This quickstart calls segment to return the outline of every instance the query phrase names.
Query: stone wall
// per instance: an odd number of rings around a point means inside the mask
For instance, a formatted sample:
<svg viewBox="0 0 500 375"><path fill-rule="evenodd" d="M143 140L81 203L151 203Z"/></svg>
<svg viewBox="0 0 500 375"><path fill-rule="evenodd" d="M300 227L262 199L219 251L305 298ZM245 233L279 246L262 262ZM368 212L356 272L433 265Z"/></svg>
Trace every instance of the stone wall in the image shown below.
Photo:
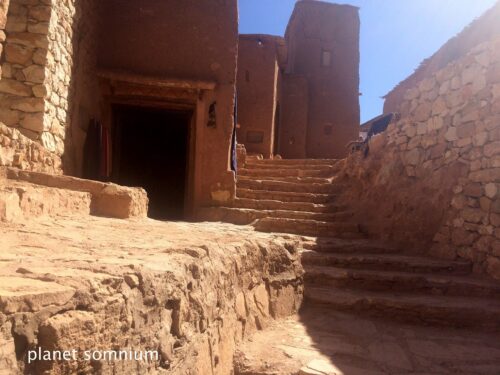
<svg viewBox="0 0 500 375"><path fill-rule="evenodd" d="M44 146L47 150L61 156L64 152L65 128L67 124L69 91L72 66L72 44L74 8L74 1L35 1L11 0L8 12L6 28L5 55L2 66L3 76L0 82L0 120L11 127L18 128L21 133Z"/></svg>
<svg viewBox="0 0 500 375"><path fill-rule="evenodd" d="M46 149L38 142L32 140L22 134L18 129L12 128L0 123L0 166L16 167L22 170L59 174L62 172L61 159L58 155L52 153Z"/></svg>
<svg viewBox="0 0 500 375"><path fill-rule="evenodd" d="M500 41L496 40L478 45L467 55L424 79L408 90L400 107L401 119L391 124L385 133L372 139L368 157L357 154L347 159L343 177L352 181L352 190L345 193L345 198L357 207L359 221L365 225L365 230L373 235L404 243L418 251L428 250L431 254L449 258L462 258L474 261L476 272L485 272L500 279Z"/></svg>
<svg viewBox="0 0 500 375"><path fill-rule="evenodd" d="M70 119L69 106L73 67L73 50L76 43L73 39L73 34L77 24L75 19L76 11L75 0L52 0L50 17L49 21L48 46L45 69L45 107L44 130L41 136L42 145L59 155L64 154L66 132L70 125Z"/></svg>

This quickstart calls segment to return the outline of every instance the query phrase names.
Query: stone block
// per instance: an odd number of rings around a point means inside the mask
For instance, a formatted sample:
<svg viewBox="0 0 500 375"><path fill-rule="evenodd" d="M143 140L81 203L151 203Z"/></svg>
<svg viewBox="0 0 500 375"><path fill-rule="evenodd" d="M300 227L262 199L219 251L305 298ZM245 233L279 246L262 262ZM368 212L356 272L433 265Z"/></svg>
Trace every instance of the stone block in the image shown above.
<svg viewBox="0 0 500 375"><path fill-rule="evenodd" d="M4 93L13 95L18 96L23 96L27 97L31 96L32 92L31 87L21 82L15 80L9 79L5 79L0 80L0 93Z"/></svg>
<svg viewBox="0 0 500 375"><path fill-rule="evenodd" d="M31 61L33 54L33 49L24 46L8 43L5 48L5 59L8 63L15 64L26 65Z"/></svg>
<svg viewBox="0 0 500 375"><path fill-rule="evenodd" d="M22 70L25 76L25 77L28 82L36 83L40 84L44 82L45 78L45 68L39 65L32 65Z"/></svg>

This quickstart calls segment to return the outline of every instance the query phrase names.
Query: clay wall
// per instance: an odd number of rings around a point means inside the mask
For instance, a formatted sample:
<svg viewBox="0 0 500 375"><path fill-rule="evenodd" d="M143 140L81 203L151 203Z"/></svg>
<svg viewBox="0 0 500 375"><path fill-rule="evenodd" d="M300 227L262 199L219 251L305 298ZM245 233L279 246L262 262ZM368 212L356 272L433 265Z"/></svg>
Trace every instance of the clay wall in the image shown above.
<svg viewBox="0 0 500 375"><path fill-rule="evenodd" d="M164 1L150 0L141 3L140 10L135 2L110 1L32 1L12 0L9 8L2 68L4 73L0 85L0 120L10 127L18 129L25 136L41 145L50 153L65 159L54 164L63 167L65 174L81 176L87 127L91 119L99 120L108 125L112 122L109 81L103 86L100 71L125 72L143 77L158 77L167 80L196 82L194 89L181 83L176 94L189 95L191 108L196 118L196 126L192 133L193 162L190 166L193 183L193 206L226 201L234 196L234 176L229 167L234 106L237 47L237 4L235 0L215 3L211 1ZM160 95L153 100L165 102L172 99ZM210 119L209 108L215 108L214 118ZM151 92L151 87L141 87L139 91ZM198 81L203 83L201 89L196 85Z"/></svg>
<svg viewBox="0 0 500 375"><path fill-rule="evenodd" d="M238 107L238 121L239 127L237 135L239 143L245 144L247 152L261 154L268 159L273 153L276 108L278 95L277 85L278 81L278 61L276 41L276 37L261 35L240 35L239 42L237 83Z"/></svg>
<svg viewBox="0 0 500 375"><path fill-rule="evenodd" d="M308 83L305 77L296 75L285 74L282 79L281 102L281 121L279 143L279 152L282 157L288 159L297 159L306 158L306 145L308 117Z"/></svg>
<svg viewBox="0 0 500 375"><path fill-rule="evenodd" d="M211 90L201 90L192 106L195 117L195 136L192 168L193 172L194 206L226 202L234 197L235 189L234 174L230 169L230 151L232 135L234 127L234 105L238 40L237 9L237 1L188 0L180 2L176 0L144 0L138 8L137 2L112 0L102 4L101 23L102 27L99 32L98 68L102 70L127 72L147 77L158 77L169 79L211 82L216 87ZM215 107L215 124L209 124L209 109Z"/></svg>
<svg viewBox="0 0 500 375"><path fill-rule="evenodd" d="M369 234L406 244L406 248L448 258L460 258L473 261L475 270L500 279L500 39L475 46L468 54L423 79L405 92L403 101L397 109L403 117L390 125L386 132L372 139L368 158L358 154L347 159L342 178L350 180L351 187L345 194L345 199L357 207L358 219Z"/></svg>
<svg viewBox="0 0 500 375"><path fill-rule="evenodd" d="M359 39L360 23L358 9L352 6L331 4L318 1L302 0L297 3L286 33L286 37L289 53L288 58L287 73L302 75L307 78L309 85L307 157L314 158L341 158L347 155L347 143L353 140L357 140L360 120L359 97Z"/></svg>

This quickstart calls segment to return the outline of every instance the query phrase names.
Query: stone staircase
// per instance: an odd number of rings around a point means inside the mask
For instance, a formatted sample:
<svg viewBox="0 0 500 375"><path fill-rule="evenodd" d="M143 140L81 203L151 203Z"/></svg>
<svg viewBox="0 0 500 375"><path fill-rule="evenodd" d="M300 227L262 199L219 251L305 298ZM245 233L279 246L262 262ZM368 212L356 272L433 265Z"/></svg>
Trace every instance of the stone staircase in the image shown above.
<svg viewBox="0 0 500 375"><path fill-rule="evenodd" d="M470 262L442 260L405 254L396 247L376 243L366 240L323 239L304 245L302 260L305 270L305 301L308 306L328 307L336 310L386 318L411 323L441 325L457 327L478 327L496 331L500 330L500 283L473 276Z"/></svg>
<svg viewBox="0 0 500 375"><path fill-rule="evenodd" d="M344 187L340 184L335 183L335 176L338 171L338 161L329 159L283 160L273 160L249 159L238 174L236 199L227 207L212 207L201 210L199 218L203 220L228 222L241 225L252 224L257 230L265 232L277 232L313 236L335 236L343 238L357 238L363 236L357 224L350 221L352 214L336 202L337 197Z"/></svg>
<svg viewBox="0 0 500 375"><path fill-rule="evenodd" d="M443 325L457 327L484 328L497 331L500 327L500 283L482 279L472 275L472 266L470 262L444 260L408 254L400 248L368 239L361 232L357 223L352 220L352 212L338 201L339 194L345 187L335 181L339 166L337 160L268 160L250 159L239 173L237 185L237 197L231 206L205 209L203 214L206 219L244 225L252 224L258 231L294 234L314 237L303 241L302 260L305 270L305 306L323 308L377 317L383 317L398 321L428 325Z"/></svg>

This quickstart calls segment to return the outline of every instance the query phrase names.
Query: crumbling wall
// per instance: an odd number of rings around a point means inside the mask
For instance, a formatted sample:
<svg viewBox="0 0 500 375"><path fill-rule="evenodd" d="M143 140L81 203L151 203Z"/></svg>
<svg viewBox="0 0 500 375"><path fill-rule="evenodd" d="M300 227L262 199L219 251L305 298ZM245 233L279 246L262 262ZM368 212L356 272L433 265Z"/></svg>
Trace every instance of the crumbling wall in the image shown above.
<svg viewBox="0 0 500 375"><path fill-rule="evenodd" d="M422 80L405 92L404 100L398 110L402 116L400 120L391 124L385 133L372 139L368 157L358 154L347 159L343 175L353 184L344 197L356 208L358 221L365 225L365 230L373 235L401 242L417 250L448 258L463 258L473 261L476 272L485 272L500 279L500 41L496 40L476 46L469 54Z"/></svg>

